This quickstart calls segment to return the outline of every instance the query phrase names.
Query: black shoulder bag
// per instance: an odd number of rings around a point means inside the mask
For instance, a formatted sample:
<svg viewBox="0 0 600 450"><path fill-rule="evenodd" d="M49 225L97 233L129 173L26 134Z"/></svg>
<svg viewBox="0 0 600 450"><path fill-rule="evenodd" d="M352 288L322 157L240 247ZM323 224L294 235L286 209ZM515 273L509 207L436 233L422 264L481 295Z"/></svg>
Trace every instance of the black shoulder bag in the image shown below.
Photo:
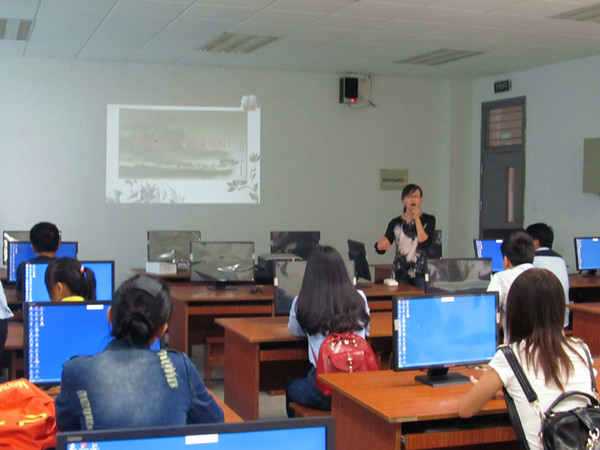
<svg viewBox="0 0 600 450"><path fill-rule="evenodd" d="M594 395L579 391L569 391L559 395L544 413L541 409L537 395L531 386L522 368L509 345L500 347L522 388L529 402L541 418L540 437L545 450L557 450L600 449L600 405L597 398L598 393L594 376L591 359L586 347L582 345L586 355L591 379L591 385ZM504 387L504 394L510 418L521 446L525 449L529 449L514 401ZM586 406L578 407L567 411L555 412L554 408L563 400L573 396L579 396L587 398L590 403Z"/></svg>

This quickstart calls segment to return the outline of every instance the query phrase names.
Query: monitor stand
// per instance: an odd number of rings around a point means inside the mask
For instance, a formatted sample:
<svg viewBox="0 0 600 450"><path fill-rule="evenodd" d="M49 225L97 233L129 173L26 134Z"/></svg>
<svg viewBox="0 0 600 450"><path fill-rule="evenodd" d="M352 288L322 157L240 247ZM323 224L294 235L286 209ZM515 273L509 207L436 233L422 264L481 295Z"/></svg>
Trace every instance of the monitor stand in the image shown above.
<svg viewBox="0 0 600 450"><path fill-rule="evenodd" d="M590 277L595 277L597 272L597 270L595 269L592 269L584 271L583 276Z"/></svg>
<svg viewBox="0 0 600 450"><path fill-rule="evenodd" d="M428 370L427 375L416 376L415 380L434 387L450 385L466 384L470 384L470 379L466 376L456 372L448 373L448 368L434 368Z"/></svg>

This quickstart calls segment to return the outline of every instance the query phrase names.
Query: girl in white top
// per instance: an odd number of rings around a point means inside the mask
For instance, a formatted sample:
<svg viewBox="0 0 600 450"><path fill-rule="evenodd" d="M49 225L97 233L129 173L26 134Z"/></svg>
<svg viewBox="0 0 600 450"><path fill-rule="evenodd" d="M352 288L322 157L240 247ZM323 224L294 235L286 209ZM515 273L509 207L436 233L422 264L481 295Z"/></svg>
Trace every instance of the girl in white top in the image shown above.
<svg viewBox="0 0 600 450"><path fill-rule="evenodd" d="M541 408L544 412L560 394L566 391L577 390L592 394L590 376L584 349L577 340L565 336L563 331L564 317L564 293L560 281L549 270L533 268L524 272L516 278L508 293L506 318L510 339L509 343L539 399ZM528 401L520 385L502 352L498 351L490 363L487 371L479 380L471 379L474 384L470 391L461 400L458 407L458 415L462 417L472 417L504 386L514 400L525 435L530 449L542 449L542 444L539 434L541 423L541 418ZM585 400L578 397L561 402L557 410L566 410L586 404Z"/></svg>
<svg viewBox="0 0 600 450"><path fill-rule="evenodd" d="M315 385L315 368L320 347L328 332L340 333L353 331L363 337L368 333L370 317L366 297L362 291L357 291L350 280L342 257L334 248L326 246L317 246L308 256L300 294L292 302L288 325L290 332L297 336L308 336L309 358L313 366L306 378L291 380L286 387L286 404L288 416L293 417L295 412L289 408L289 403L294 402L313 409L331 410L331 397L323 395Z"/></svg>

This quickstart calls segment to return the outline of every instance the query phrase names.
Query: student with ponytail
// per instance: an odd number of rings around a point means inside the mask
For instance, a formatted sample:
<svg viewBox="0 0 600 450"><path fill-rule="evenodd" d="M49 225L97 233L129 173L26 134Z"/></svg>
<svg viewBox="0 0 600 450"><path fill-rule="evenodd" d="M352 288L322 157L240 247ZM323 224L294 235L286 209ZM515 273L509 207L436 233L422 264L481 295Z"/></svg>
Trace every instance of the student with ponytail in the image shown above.
<svg viewBox="0 0 600 450"><path fill-rule="evenodd" d="M163 426L215 422L223 422L223 412L205 386L198 371L188 356L173 350L151 350L150 346L167 331L167 324L171 311L171 300L167 286L152 278L144 276L135 276L122 284L116 292L108 312L108 319L112 326L111 334L113 339L101 354L74 357L63 365L61 391L55 402L57 425L61 431Z"/></svg>
<svg viewBox="0 0 600 450"><path fill-rule="evenodd" d="M96 300L96 285L94 273L89 268L85 268L75 259L66 257L55 259L48 265L45 275L45 281L48 292L52 301L59 302L92 300Z"/></svg>

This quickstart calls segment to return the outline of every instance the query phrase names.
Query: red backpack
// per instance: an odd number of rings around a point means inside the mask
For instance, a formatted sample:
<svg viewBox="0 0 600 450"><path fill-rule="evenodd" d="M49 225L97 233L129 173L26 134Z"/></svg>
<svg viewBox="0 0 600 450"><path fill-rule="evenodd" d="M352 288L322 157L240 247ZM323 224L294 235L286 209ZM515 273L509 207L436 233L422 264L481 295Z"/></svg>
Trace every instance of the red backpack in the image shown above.
<svg viewBox="0 0 600 450"><path fill-rule="evenodd" d="M372 349L369 344L365 339L353 332L348 332L344 333L329 333L321 345L317 361L316 374L316 385L321 392L327 396L331 395L331 387L319 380L318 375L332 373L340 373L370 371L374 371L378 370L378 364Z"/></svg>

